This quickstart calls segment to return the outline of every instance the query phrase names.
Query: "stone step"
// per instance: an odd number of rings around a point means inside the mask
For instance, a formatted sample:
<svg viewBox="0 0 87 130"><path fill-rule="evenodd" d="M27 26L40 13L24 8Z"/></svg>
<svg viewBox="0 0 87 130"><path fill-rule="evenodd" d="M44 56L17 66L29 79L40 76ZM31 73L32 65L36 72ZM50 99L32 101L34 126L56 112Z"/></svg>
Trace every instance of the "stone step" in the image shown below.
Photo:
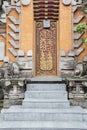
<svg viewBox="0 0 87 130"><path fill-rule="evenodd" d="M66 90L66 85L64 84L28 84L27 87L27 91L49 91L47 90L51 91L64 90L62 91Z"/></svg>
<svg viewBox="0 0 87 130"><path fill-rule="evenodd" d="M18 108L20 109L10 109L1 113L2 115L3 120L6 121L87 121L87 120L85 120L87 116L87 112L86 114L85 111L78 110L78 111L70 109L65 109L67 110L63 109L49 109L51 110L45 109L22 109Z"/></svg>
<svg viewBox="0 0 87 130"><path fill-rule="evenodd" d="M71 121L67 122L58 122L54 121L56 122L48 121L11 121L5 122L6 121L0 123L0 130L87 130L87 122L71 122L73 121L69 122Z"/></svg>
<svg viewBox="0 0 87 130"><path fill-rule="evenodd" d="M54 99L24 99L23 102L22 107L35 108L50 108L48 109L53 108L53 109L56 108L69 108L70 106L68 100L64 100Z"/></svg>
<svg viewBox="0 0 87 130"><path fill-rule="evenodd" d="M22 107L22 105L14 105L12 106L8 109L3 108L1 111L1 113L5 111L13 110L14 108L14 110L19 109L30 109L32 108L24 107L26 108ZM73 111L79 111L77 110L82 111L84 110L87 114L87 109L84 109L79 106L70 106L69 108L65 109L66 108L60 108L63 109L68 110L66 109L71 110L70 109ZM42 108L37 108L40 109L44 109ZM43 108L46 109L48 110L48 108ZM57 110L59 109L58 107ZM37 109L36 107L35 109ZM49 108L49 110L50 110L50 109Z"/></svg>
<svg viewBox="0 0 87 130"><path fill-rule="evenodd" d="M42 82L56 82L54 81L58 82L62 82L62 78L58 77L48 77L50 78L46 77L33 77L35 78L31 78L31 81L35 82L33 81L39 82L37 81Z"/></svg>
<svg viewBox="0 0 87 130"><path fill-rule="evenodd" d="M67 92L65 91L26 91L25 94L25 98L43 98L47 99L45 98L50 99L50 98L53 99L59 99L59 98L63 99L67 99Z"/></svg>
<svg viewBox="0 0 87 130"><path fill-rule="evenodd" d="M84 120L87 121L87 113L87 109L84 109L84 110L86 113L84 116Z"/></svg>
<svg viewBox="0 0 87 130"><path fill-rule="evenodd" d="M48 108L42 109L37 109L33 108L33 109L28 108L22 109L22 107L17 107L17 109L14 108L16 107L12 107L8 109L5 109L1 110L1 113L5 113L3 114L8 113L20 113L24 112L22 113L31 112L38 113L36 112L41 113L62 113L71 114L69 113L73 114L77 114L78 113L87 115L87 114L84 109L68 108L66 109L63 108L59 109L46 109Z"/></svg>

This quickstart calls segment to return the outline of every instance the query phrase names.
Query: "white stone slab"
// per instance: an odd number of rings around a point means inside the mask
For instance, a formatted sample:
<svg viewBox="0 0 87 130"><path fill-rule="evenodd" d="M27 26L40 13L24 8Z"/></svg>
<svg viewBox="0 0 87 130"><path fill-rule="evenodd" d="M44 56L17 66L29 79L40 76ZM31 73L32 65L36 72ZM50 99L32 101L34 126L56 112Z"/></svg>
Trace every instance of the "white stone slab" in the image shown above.
<svg viewBox="0 0 87 130"><path fill-rule="evenodd" d="M64 108L69 108L70 106L68 101L41 101L43 102L39 101L35 101L31 100L32 101L28 100L24 100L23 103L22 107L25 108L36 108L34 109L39 108L37 109L41 108L45 109L43 108L53 109L57 109L55 108L59 109Z"/></svg>
<svg viewBox="0 0 87 130"><path fill-rule="evenodd" d="M0 123L0 130L4 129L7 130L14 130L12 129L17 130L26 130L24 129L29 130L43 130L41 129L47 130L51 130L49 129L54 130L68 130L66 129L71 130L87 130L87 122L82 123L84 122L71 122L73 121L69 122L60 122L54 121L56 122L48 121L42 121L44 122L40 121L35 122L37 121L12 121L4 122L6 121Z"/></svg>
<svg viewBox="0 0 87 130"><path fill-rule="evenodd" d="M8 64L9 60L9 57L5 56L4 58L4 62L7 62Z"/></svg>
<svg viewBox="0 0 87 130"><path fill-rule="evenodd" d="M47 99L45 98L50 99L59 99L57 98L63 99L67 99L67 95L66 91L62 91L64 92L60 91L61 92L54 91L28 91L26 92L25 93L25 97L28 98L43 98Z"/></svg>
<svg viewBox="0 0 87 130"><path fill-rule="evenodd" d="M30 49L27 53L27 57L28 55L29 57L33 55L32 49L31 51Z"/></svg>
<svg viewBox="0 0 87 130"><path fill-rule="evenodd" d="M27 91L42 91L40 90L45 91L49 91L47 90L52 91L58 91L58 90L62 91L66 90L66 85L64 84L27 84Z"/></svg>
<svg viewBox="0 0 87 130"><path fill-rule="evenodd" d="M25 6L29 5L31 1L32 0L21 0L22 4Z"/></svg>
<svg viewBox="0 0 87 130"><path fill-rule="evenodd" d="M18 50L18 56L24 56L24 51L22 50Z"/></svg>
<svg viewBox="0 0 87 130"><path fill-rule="evenodd" d="M5 43L1 42L0 43L0 60L3 60L5 55Z"/></svg>

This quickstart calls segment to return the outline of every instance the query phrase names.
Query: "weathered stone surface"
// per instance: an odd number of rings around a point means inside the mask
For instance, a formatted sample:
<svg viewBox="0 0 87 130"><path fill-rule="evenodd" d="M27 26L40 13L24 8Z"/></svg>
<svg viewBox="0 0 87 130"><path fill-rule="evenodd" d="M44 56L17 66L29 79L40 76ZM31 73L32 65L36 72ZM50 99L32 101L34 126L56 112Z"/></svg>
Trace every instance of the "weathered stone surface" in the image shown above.
<svg viewBox="0 0 87 130"><path fill-rule="evenodd" d="M61 57L60 60L60 67L61 71L62 69L66 70L70 70L74 69L75 65L75 61L74 58L70 57L66 57L65 59L65 57Z"/></svg>
<svg viewBox="0 0 87 130"><path fill-rule="evenodd" d="M15 40L19 40L19 38L20 40L19 35L17 35L13 32L9 32L9 35Z"/></svg>
<svg viewBox="0 0 87 130"><path fill-rule="evenodd" d="M69 103L66 99L53 99L55 100L51 99L39 99L35 100L37 99L25 98L27 99L23 100L23 104L22 107L25 108L32 108L30 109L34 108L37 109L35 108L42 109L57 109L55 108L59 109L63 108L67 109L65 108L70 108Z"/></svg>
<svg viewBox="0 0 87 130"><path fill-rule="evenodd" d="M19 109L18 111L18 108L16 112L16 110L13 111L11 110L8 112L9 111L5 112L4 111L3 120L8 121L15 121L13 120L20 121L83 121L82 114L85 116L84 117L84 118L86 122L86 117L87 115L86 115L83 114L86 114L86 113L82 111L78 112L80 111L75 112L71 110L62 110L64 109L60 110L56 110L56 109L53 110L49 109L51 110L46 109L42 110L42 109L37 110L39 109L34 110L32 109L33 110L25 109Z"/></svg>
<svg viewBox="0 0 87 130"><path fill-rule="evenodd" d="M46 99L52 99L50 98L54 99L58 98L59 99L66 99L67 97L67 93L64 91L61 92L61 90L59 94L58 91L44 91L46 92L42 91L28 91L26 92L25 93L25 97L28 98L38 98L36 99L40 98L43 99L41 98Z"/></svg>
<svg viewBox="0 0 87 130"><path fill-rule="evenodd" d="M74 50L70 50L68 54L69 57L74 57L75 55L75 54Z"/></svg>
<svg viewBox="0 0 87 130"><path fill-rule="evenodd" d="M72 0L72 5L78 5L82 3L82 0L81 0L77 1L79 0L75 1L77 0Z"/></svg>
<svg viewBox="0 0 87 130"><path fill-rule="evenodd" d="M8 17L14 24L19 25L20 24L20 20L18 18L18 20L13 16L8 16Z"/></svg>
<svg viewBox="0 0 87 130"><path fill-rule="evenodd" d="M60 51L60 56L63 57L67 56L66 55L65 51L63 50Z"/></svg>
<svg viewBox="0 0 87 130"><path fill-rule="evenodd" d="M9 59L6 55L4 58L4 62L7 62L8 64L9 60Z"/></svg>
<svg viewBox="0 0 87 130"><path fill-rule="evenodd" d="M77 43L73 43L73 47L76 48L80 47L83 43L81 39L80 40L79 39Z"/></svg>
<svg viewBox="0 0 87 130"><path fill-rule="evenodd" d="M70 5L71 1L69 0L62 0L62 3L65 5Z"/></svg>
<svg viewBox="0 0 87 130"><path fill-rule="evenodd" d="M17 43L13 40L9 40L9 43L16 49L20 48L19 47L19 43Z"/></svg>
<svg viewBox="0 0 87 130"><path fill-rule="evenodd" d="M12 6L16 5L17 6L21 6L21 4L20 0L11 0L11 4Z"/></svg>
<svg viewBox="0 0 87 130"><path fill-rule="evenodd" d="M79 16L75 19L73 21L75 24L80 22L84 17L84 15L81 15Z"/></svg>
<svg viewBox="0 0 87 130"><path fill-rule="evenodd" d="M50 28L50 20L44 20L43 23L43 27L46 28Z"/></svg>
<svg viewBox="0 0 87 130"><path fill-rule="evenodd" d="M42 91L40 90L44 91L49 90L49 91L53 91L54 89L54 91L59 90L63 91L66 90L66 85L64 84L28 84L27 87L27 91Z"/></svg>
<svg viewBox="0 0 87 130"><path fill-rule="evenodd" d="M12 54L12 55L16 57L17 55L17 53L15 49L14 48L10 48L8 49Z"/></svg>
<svg viewBox="0 0 87 130"><path fill-rule="evenodd" d="M83 59L84 62L87 62L87 56L84 56Z"/></svg>
<svg viewBox="0 0 87 130"><path fill-rule="evenodd" d="M27 52L27 56L30 56L28 57L33 56L33 54L32 50L30 50Z"/></svg>
<svg viewBox="0 0 87 130"><path fill-rule="evenodd" d="M17 60L18 65L19 63L20 69L24 69L27 70L25 69L32 70L33 68L33 64L32 57L30 56L25 58L25 57L20 56Z"/></svg>
<svg viewBox="0 0 87 130"><path fill-rule="evenodd" d="M17 27L13 24L8 24L8 26L14 31L12 32L19 33L20 29L21 28Z"/></svg>
<svg viewBox="0 0 87 130"><path fill-rule="evenodd" d="M32 0L25 0L27 1L23 0L22 0L22 4L25 6L29 5L31 1Z"/></svg>
<svg viewBox="0 0 87 130"><path fill-rule="evenodd" d="M24 51L22 50L18 50L18 56L20 57L24 57Z"/></svg>
<svg viewBox="0 0 87 130"><path fill-rule="evenodd" d="M5 55L5 43L1 42L0 43L0 60L3 60Z"/></svg>
<svg viewBox="0 0 87 130"><path fill-rule="evenodd" d="M76 56L78 56L86 49L84 47L80 47L75 53Z"/></svg>
<svg viewBox="0 0 87 130"><path fill-rule="evenodd" d="M79 122L71 122L73 121L69 122L65 122L59 121L61 122L55 121L56 122L48 121L36 121L38 122L32 121L26 121L28 122L24 121L9 121L7 122L1 122L0 126L0 130L43 130L41 129L47 130L51 130L49 129L54 130L74 130L72 129L77 130L86 130L87 129L86 122L85 123Z"/></svg>
<svg viewBox="0 0 87 130"><path fill-rule="evenodd" d="M57 87L57 84L51 84L51 91L50 90L50 84L43 84L47 86L47 90L45 86L41 85L42 84L37 84L37 88L39 85L39 89L35 90L33 89L36 89L36 85L35 83L35 87L34 84L28 84L27 87L29 87L30 85L31 90L30 92L29 89L25 92L29 95L29 91L30 93L31 96L31 91L33 92L37 91L36 92L37 94L35 94L39 97L34 99L33 97L30 98L25 96L25 98L21 107L20 105L19 108L15 106L14 106L7 110L2 110L0 118L1 124L0 123L0 128L6 128L7 130L11 127L13 130L13 126L15 130L17 130L16 128L20 129L24 129L23 130L28 128L28 130L29 130L32 128L39 130L38 128L44 129L45 128L47 130L49 127L49 129L53 128L53 130L58 129L59 127L59 130L66 130L66 128L78 128L78 130L82 128L87 128L86 122L87 116L86 118L87 112L82 109L79 107L70 107L69 102L66 96L63 100L63 97L62 100L58 98L58 97L55 93L55 99L53 99L54 91L56 89L57 94L61 96L62 98L61 92L62 93L65 92L66 94L66 90L64 88L63 91L60 89L59 90L59 83ZM42 99L39 95L41 95L42 95L42 92L46 95L44 96L48 95L46 99L45 100L43 96ZM50 96L48 92L48 89L50 93L51 92L51 98L49 98ZM65 87L65 85L63 83L60 87ZM7 127L7 120L9 123L9 127ZM42 86L42 91L44 87L44 91L40 92ZM16 121L16 126L12 125L14 122L14 125ZM44 123L44 122L48 123L48 125ZM26 126L27 122L29 124ZM4 122L4 126L2 125ZM38 95L38 92L40 94ZM31 122L31 123L28 122L32 121ZM19 125L20 123L22 124L20 125ZM42 125L42 126L39 125L43 124ZM32 123L33 120L33 125ZM60 126L58 125L61 124ZM66 124L67 126L64 125ZM54 90L53 88L54 86ZM58 90L57 88L58 86ZM75 124L76 122L76 126ZM73 123L73 127L72 125ZM23 122L23 125L22 123ZM61 129L60 128L61 127Z"/></svg>

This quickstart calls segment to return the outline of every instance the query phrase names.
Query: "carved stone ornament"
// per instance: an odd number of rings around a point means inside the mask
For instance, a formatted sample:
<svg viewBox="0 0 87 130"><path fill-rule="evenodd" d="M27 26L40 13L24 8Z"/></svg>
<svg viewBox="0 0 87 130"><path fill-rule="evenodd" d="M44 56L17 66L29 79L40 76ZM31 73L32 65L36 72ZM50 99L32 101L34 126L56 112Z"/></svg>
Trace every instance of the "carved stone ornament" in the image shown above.
<svg viewBox="0 0 87 130"><path fill-rule="evenodd" d="M26 6L30 4L31 0L22 0L22 5Z"/></svg>
<svg viewBox="0 0 87 130"><path fill-rule="evenodd" d="M66 4L66 6L71 4L71 0L62 0L62 2L65 6Z"/></svg>

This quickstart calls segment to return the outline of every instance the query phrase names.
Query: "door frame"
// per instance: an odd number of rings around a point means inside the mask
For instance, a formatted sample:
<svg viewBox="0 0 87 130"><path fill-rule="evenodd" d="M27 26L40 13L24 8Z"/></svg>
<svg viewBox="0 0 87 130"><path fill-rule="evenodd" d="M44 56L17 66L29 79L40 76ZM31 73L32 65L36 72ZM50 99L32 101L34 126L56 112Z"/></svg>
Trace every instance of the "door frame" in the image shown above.
<svg viewBox="0 0 87 130"><path fill-rule="evenodd" d="M56 32L57 33L56 36L56 48L57 46L56 55L56 61L57 59L56 64L56 75L49 75L51 76L47 75L43 76L44 75L40 75L40 77L51 77L58 76L59 74L59 59L60 55L60 51L59 47L60 49L59 38L59 28L58 24L59 26L59 21L56 21L57 26L56 24L57 29ZM34 77L37 76L39 77L36 73L36 21L34 21L34 38L33 51L33 71Z"/></svg>

